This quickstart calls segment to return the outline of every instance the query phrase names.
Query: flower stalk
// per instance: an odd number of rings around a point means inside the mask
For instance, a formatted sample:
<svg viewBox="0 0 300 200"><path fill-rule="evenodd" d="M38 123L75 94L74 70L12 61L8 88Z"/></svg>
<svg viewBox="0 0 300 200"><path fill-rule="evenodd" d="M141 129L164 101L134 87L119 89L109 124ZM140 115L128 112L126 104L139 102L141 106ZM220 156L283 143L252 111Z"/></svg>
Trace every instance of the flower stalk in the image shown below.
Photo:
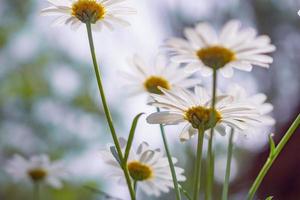
<svg viewBox="0 0 300 200"><path fill-rule="evenodd" d="M225 178L223 186L222 196L222 200L228 200L228 194L229 184L231 168L231 164L233 152L233 144L234 130L232 127L231 130L229 138L227 154L227 160L226 169Z"/></svg>
<svg viewBox="0 0 300 200"><path fill-rule="evenodd" d="M213 126L210 131L210 135L208 143L207 160L207 176L205 200L211 200L212 198L212 189L214 174L214 159L213 144L214 126ZM216 97L217 81L217 69L215 66L213 69L213 78L212 97L211 110L215 110ZM211 112L210 119L210 121L211 123L215 121L216 115L215 117L215 112Z"/></svg>
<svg viewBox="0 0 300 200"><path fill-rule="evenodd" d="M33 195L33 200L40 200L40 183L38 182L34 182Z"/></svg>
<svg viewBox="0 0 300 200"><path fill-rule="evenodd" d="M172 178L174 186L176 198L176 200L181 200L181 196L176 175L175 168L173 163L172 158L168 145L167 139L165 135L165 131L163 126L162 124L158 125L160 126L161 135L163 140L164 145L169 164L172 176ZM161 109L157 108L157 112L160 112L160 110Z"/></svg>
<svg viewBox="0 0 300 200"><path fill-rule="evenodd" d="M198 130L198 136L197 153L195 166L194 181L194 189L193 200L197 200L199 199L200 189L201 170L202 157L203 143L204 135L204 131L203 126L200 126Z"/></svg>
<svg viewBox="0 0 300 200"><path fill-rule="evenodd" d="M121 149L117 136L113 123L109 108L107 103L103 86L102 82L101 75L98 65L95 53L95 48L94 46L92 32L91 27L91 23L86 23L86 25L91 54L96 77L100 94L102 102L102 104L105 114L110 130L117 152L121 162L122 168L124 172L125 177L129 191L132 200L135 200L135 194L129 172L127 167L127 163L124 163L123 155Z"/></svg>
<svg viewBox="0 0 300 200"><path fill-rule="evenodd" d="M280 153L293 134L294 134L299 126L300 122L300 115L299 113L297 117L295 120L289 128L287 132L286 132L284 136L279 143L276 148L275 148L271 151L269 156L267 160L256 178L249 191L247 196L247 200L251 200L253 199L256 192L265 176Z"/></svg>

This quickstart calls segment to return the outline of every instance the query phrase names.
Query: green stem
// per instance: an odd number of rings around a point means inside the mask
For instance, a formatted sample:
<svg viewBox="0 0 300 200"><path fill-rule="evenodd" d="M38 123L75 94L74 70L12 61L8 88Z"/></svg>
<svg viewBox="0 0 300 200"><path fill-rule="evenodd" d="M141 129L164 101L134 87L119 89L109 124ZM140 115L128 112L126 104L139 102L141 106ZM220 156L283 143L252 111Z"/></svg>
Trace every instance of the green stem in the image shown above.
<svg viewBox="0 0 300 200"><path fill-rule="evenodd" d="M95 72L96 77L100 94L104 111L110 130L114 143L115 146L117 150L118 155L122 163L122 167L128 187L130 195L132 200L135 200L135 194L132 185L131 180L126 163L123 163L123 156L122 152L117 136L116 132L114 128L112 119L108 105L106 99L102 83L100 70L99 69L95 53L95 48L94 46L92 32L90 23L86 23L86 25L88 36L90 48L91 53Z"/></svg>
<svg viewBox="0 0 300 200"><path fill-rule="evenodd" d="M200 192L200 185L201 171L202 153L203 145L204 133L203 126L198 129L198 136L197 153L195 165L194 186L193 200L198 200Z"/></svg>
<svg viewBox="0 0 300 200"><path fill-rule="evenodd" d="M231 128L231 132L230 134L228 146L227 157L226 171L224 183L223 188L222 196L222 200L227 200L228 198L228 193L229 183L231 168L231 163L233 152L233 142L234 130L235 129Z"/></svg>
<svg viewBox="0 0 300 200"><path fill-rule="evenodd" d="M40 200L40 183L39 182L35 182L34 184L33 195L33 200Z"/></svg>
<svg viewBox="0 0 300 200"><path fill-rule="evenodd" d="M247 196L247 200L251 200L253 199L256 192L265 176L269 170L273 163L281 152L284 147L291 137L296 131L299 126L300 122L300 115L299 113L297 117L290 127L275 149L273 153L270 154L266 162L263 167L259 173L259 174L252 185L252 186L249 191Z"/></svg>
<svg viewBox="0 0 300 200"><path fill-rule="evenodd" d="M182 193L186 198L186 199L191 200L192 200L192 198L186 190L180 185L180 189Z"/></svg>
<svg viewBox="0 0 300 200"><path fill-rule="evenodd" d="M160 128L163 141L165 149L169 164L172 176L172 178L174 186L176 198L176 200L181 200L180 190L179 188L177 179L174 165L172 159L172 158L168 145L167 139L165 135L165 131L164 128L162 124L160 124ZM160 112L160 110L161 109L157 108L157 112Z"/></svg>
<svg viewBox="0 0 300 200"><path fill-rule="evenodd" d="M212 198L212 187L214 176L214 160L213 143L214 127L212 127L210 131L210 136L208 144L207 159L207 176L205 200L211 200ZM212 111L210 116L210 120L211 122L215 121L215 111L214 113L216 100L217 78L217 69L215 68L213 68L213 85L212 90L213 88L212 95L212 100L211 109Z"/></svg>

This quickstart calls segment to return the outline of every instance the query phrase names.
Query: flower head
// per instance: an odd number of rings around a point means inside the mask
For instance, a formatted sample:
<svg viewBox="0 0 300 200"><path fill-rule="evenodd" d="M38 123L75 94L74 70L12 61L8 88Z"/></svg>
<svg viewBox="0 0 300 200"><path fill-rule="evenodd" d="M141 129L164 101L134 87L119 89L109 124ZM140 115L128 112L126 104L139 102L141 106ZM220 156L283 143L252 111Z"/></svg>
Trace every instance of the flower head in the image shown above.
<svg viewBox="0 0 300 200"><path fill-rule="evenodd" d="M200 81L194 78L190 78L189 74L184 73L184 69L180 68L179 65L172 63L168 63L167 59L163 56L159 55L156 60L155 64L145 64L143 60L139 56L134 56L132 60L129 61L129 65L132 66L132 72L122 72L123 77L127 80L128 84L125 85L126 89L132 94L142 93L153 94L163 94L159 88L163 88L169 90L176 86L180 86L186 88L192 87L199 83Z"/></svg>
<svg viewBox="0 0 300 200"><path fill-rule="evenodd" d="M183 141L187 140L197 133L197 129L203 127L205 131L211 128L215 128L216 131L223 135L226 133L226 127L230 126L239 130L244 130L252 124L255 123L260 123L258 118L259 114L255 107L246 103L234 102L234 98L230 96L217 96L215 110L211 110L211 98L205 89L199 86L196 86L193 94L187 90L180 88L175 88L170 91L163 89L160 90L166 95L158 95L152 94L154 101L150 103L151 105L165 109L168 111L157 112L152 114L147 117L147 122L153 124L159 124L172 125L180 123L184 123L186 124L180 135L180 139ZM215 116L213 120L209 119L211 115Z"/></svg>
<svg viewBox="0 0 300 200"><path fill-rule="evenodd" d="M28 160L19 155L15 155L12 159L8 161L6 168L6 172L12 176L16 181L27 180L35 183L42 182L47 184L55 188L61 188L62 184L61 180L64 179L67 173L61 162L55 162L51 163L47 155L43 155L33 156L28 159Z"/></svg>
<svg viewBox="0 0 300 200"><path fill-rule="evenodd" d="M143 141L138 147L137 151L131 150L127 163L128 170L131 177L134 181L137 181L138 187L146 193L146 194L151 195L159 196L163 192L168 192L170 188L173 188L173 183L169 165L168 160L164 157L162 152L158 149L151 149L147 143ZM117 178L121 183L125 182L124 175L122 170L118 162L111 153L109 149L101 152L102 156L106 164L110 165L111 172L110 176ZM182 174L184 170L178 167L174 167L179 181L184 181L186 177ZM126 140L120 139L121 146L123 151L125 150ZM177 158L173 158L174 165L177 161Z"/></svg>
<svg viewBox="0 0 300 200"><path fill-rule="evenodd" d="M75 30L79 28L82 23L91 23L94 30L100 30L104 26L112 30L113 28L113 24L117 24L127 26L130 24L122 18L124 16L135 13L135 10L129 7L126 7L120 4L127 0L48 0L51 6L42 10L42 15L47 16L57 16L57 17L53 24L56 25L60 25L64 24L69 25Z"/></svg>
<svg viewBox="0 0 300 200"><path fill-rule="evenodd" d="M264 54L272 52L275 50L275 46L270 43L270 39L267 35L258 36L255 30L251 28L245 29L240 29L240 21L232 20L227 23L222 29L219 35L216 32L208 23L199 23L194 29L190 28L186 28L184 34L187 39L174 38L167 40L166 44L167 50L169 50L173 56L172 61L180 63L187 63L186 71L192 73L199 70L203 76L208 76L212 74L213 67L219 70L224 77L231 77L233 74L233 68L235 68L246 71L251 71L253 65L255 65L267 68L273 61L272 57Z"/></svg>

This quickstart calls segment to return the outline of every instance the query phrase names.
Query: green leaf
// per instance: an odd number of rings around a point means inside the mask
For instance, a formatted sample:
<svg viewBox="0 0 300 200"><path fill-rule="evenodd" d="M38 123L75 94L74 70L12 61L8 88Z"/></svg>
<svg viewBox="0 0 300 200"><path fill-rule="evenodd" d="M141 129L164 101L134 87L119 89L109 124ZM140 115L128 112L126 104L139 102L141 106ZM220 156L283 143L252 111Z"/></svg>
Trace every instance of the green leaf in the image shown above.
<svg viewBox="0 0 300 200"><path fill-rule="evenodd" d="M273 198L273 196L270 196L265 199L267 200L272 200Z"/></svg>
<svg viewBox="0 0 300 200"><path fill-rule="evenodd" d="M141 113L137 115L136 116L133 120L130 131L128 138L127 144L126 146L124 158L123 162L126 163L128 158L129 154L132 144L135 133L136 128L139 118L145 113Z"/></svg>
<svg viewBox="0 0 300 200"><path fill-rule="evenodd" d="M269 139L270 151L270 157L273 157L275 154L275 150L276 148L274 140L273 141L274 134L273 133L269 135Z"/></svg>

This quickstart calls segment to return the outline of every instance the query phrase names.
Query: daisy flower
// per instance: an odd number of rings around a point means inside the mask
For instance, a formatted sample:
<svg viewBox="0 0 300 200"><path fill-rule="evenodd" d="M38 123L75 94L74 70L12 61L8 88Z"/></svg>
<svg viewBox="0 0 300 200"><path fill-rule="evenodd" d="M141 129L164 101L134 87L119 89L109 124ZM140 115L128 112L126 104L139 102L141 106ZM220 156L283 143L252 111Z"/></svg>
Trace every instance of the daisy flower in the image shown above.
<svg viewBox="0 0 300 200"><path fill-rule="evenodd" d="M121 75L125 78L128 83L125 86L128 93L133 95L141 93L154 94L162 94L161 90L158 89L158 87L165 88L163 89L169 90L176 86L180 86L185 88L189 88L194 86L200 82L199 79L191 78L189 74L184 73L184 69L180 68L178 64L168 62L166 57L161 55L157 56L155 63L151 64L145 64L143 60L136 55L130 60L129 59L129 64L132 68L132 72L127 72L123 71Z"/></svg>
<svg viewBox="0 0 300 200"><path fill-rule="evenodd" d="M138 147L136 151L131 150L128 158L127 165L129 173L132 179L137 182L138 187L148 195L159 196L163 192L167 193L173 186L172 176L170 170L168 160L159 149L151 149L147 143L143 141ZM109 149L101 152L103 159L107 165L109 165L111 172L109 176L117 179L121 183L125 183L125 180L123 172L118 162ZM186 177L183 175L184 169L177 167L175 167L176 174L178 181L185 181ZM125 148L127 141L121 137L120 142L123 151L125 151ZM177 161L177 158L172 158L174 165Z"/></svg>
<svg viewBox="0 0 300 200"><path fill-rule="evenodd" d="M121 3L125 2L127 0L48 0L51 6L42 10L42 15L47 16L58 16L53 23L53 25L62 25L64 24L69 25L75 30L79 28L82 23L91 23L94 30L101 30L104 26L113 31L113 24L116 24L126 26L130 25L128 21L124 20L124 16L136 13L134 9L122 5Z"/></svg>
<svg viewBox="0 0 300 200"><path fill-rule="evenodd" d="M174 38L167 40L166 47L173 56L172 61L179 63L187 63L186 71L192 73L198 71L200 71L203 76L208 76L212 74L213 68L215 68L225 77L231 77L233 74L233 68L239 69L245 71L252 71L252 65L268 68L273 61L272 57L264 54L272 52L275 50L275 46L270 43L270 38L265 35L258 36L255 30L251 28L241 29L241 25L239 21L233 20L226 23L219 34L207 23L200 23L194 28L186 28L184 34L187 39Z"/></svg>
<svg viewBox="0 0 300 200"><path fill-rule="evenodd" d="M180 88L175 88L170 91L160 88L165 95L158 95L152 94L154 101L149 103L151 105L165 109L168 111L157 112L152 114L147 117L147 122L151 124L157 124L172 125L182 123L186 123L180 135L181 142L189 139L194 135L198 133L198 129L203 126L205 131L214 127L215 131L223 135L226 133L226 127L230 126L239 130L244 130L252 124L260 121L258 120L259 112L252 106L246 103L234 102L234 98L230 96L217 96L216 101L215 110L211 110L211 98L206 90L200 86L196 86L193 93L187 90ZM213 111L215 118L213 121L209 119Z"/></svg>
<svg viewBox="0 0 300 200"><path fill-rule="evenodd" d="M20 181L24 180L26 181L30 181L34 183L39 183L43 182L55 188L62 188L62 179L64 179L67 174L66 170L63 166L61 162L55 162L51 163L47 155L39 155L30 157L28 160L23 157L19 155L15 155L12 159L8 161L5 169L7 173L11 175L15 181Z"/></svg>
<svg viewBox="0 0 300 200"><path fill-rule="evenodd" d="M233 84L228 87L227 92L226 94L230 95L234 97L234 101L239 102L245 102L252 105L257 108L258 111L260 115L259 118L261 123L258 125L267 126L273 125L275 124L275 120L269 115L273 110L273 106L271 103L267 103L266 100L267 100L267 96L263 93L259 93L252 95L248 95L246 89L237 84Z"/></svg>

